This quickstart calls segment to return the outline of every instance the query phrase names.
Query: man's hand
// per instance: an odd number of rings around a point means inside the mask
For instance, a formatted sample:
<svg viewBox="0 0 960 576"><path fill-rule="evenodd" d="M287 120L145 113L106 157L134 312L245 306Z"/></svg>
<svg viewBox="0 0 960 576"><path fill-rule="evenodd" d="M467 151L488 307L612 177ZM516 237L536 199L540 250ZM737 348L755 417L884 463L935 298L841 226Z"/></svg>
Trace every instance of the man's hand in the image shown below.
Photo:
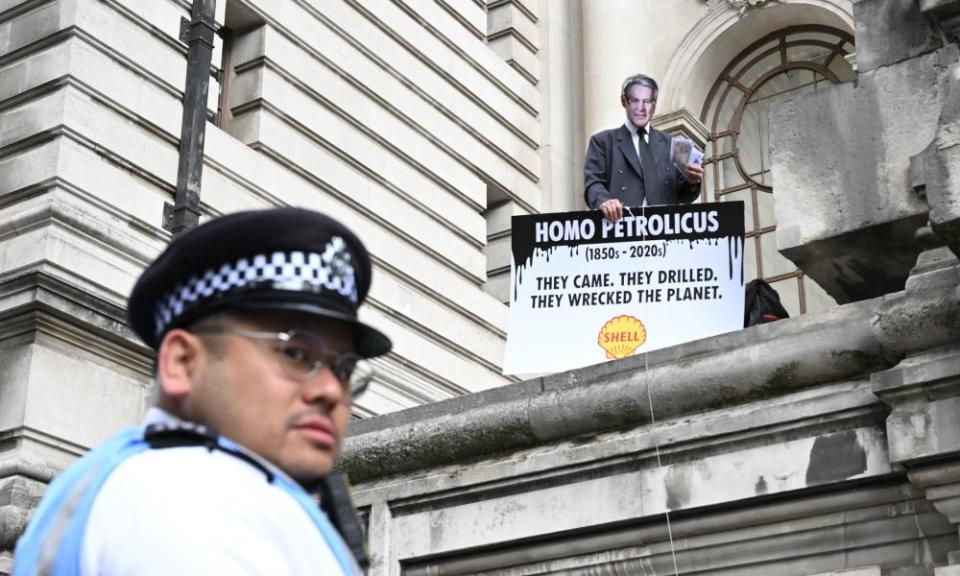
<svg viewBox="0 0 960 576"><path fill-rule="evenodd" d="M698 184L702 181L704 172L702 166L695 164L688 164L690 163L684 165L682 173L687 182L694 184Z"/></svg>
<svg viewBox="0 0 960 576"><path fill-rule="evenodd" d="M603 215L608 221L615 222L622 218L623 214L623 207L620 200L616 198L605 201L600 205L600 209Z"/></svg>

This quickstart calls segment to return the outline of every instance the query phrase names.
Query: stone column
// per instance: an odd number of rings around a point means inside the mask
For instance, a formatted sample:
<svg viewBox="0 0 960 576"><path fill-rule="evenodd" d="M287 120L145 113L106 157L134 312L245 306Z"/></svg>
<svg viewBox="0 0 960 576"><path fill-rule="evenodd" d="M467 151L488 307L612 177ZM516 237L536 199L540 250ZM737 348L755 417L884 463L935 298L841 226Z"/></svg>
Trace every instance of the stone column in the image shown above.
<svg viewBox="0 0 960 576"><path fill-rule="evenodd" d="M584 125L586 135L624 122L624 116L619 103L618 90L623 79L632 74L650 71L654 63L654 45L653 39L655 24L647 17L649 0L604 0L600 2L582 2L583 45Z"/></svg>
<svg viewBox="0 0 960 576"><path fill-rule="evenodd" d="M926 499L953 524L960 525L960 426L960 377L960 288L960 263L951 251L943 247L924 251L907 281L903 297L890 297L874 318L874 331L888 353L902 353L906 357L894 367L871 377L874 393L891 409L886 421L888 447L891 465L906 470L910 481L925 492ZM960 554L951 551L949 558L953 570L960 569ZM944 576L958 573L953 571L937 571Z"/></svg>
<svg viewBox="0 0 960 576"><path fill-rule="evenodd" d="M585 149L582 112L583 104L583 72L581 32L579 18L582 2L578 0L540 0L541 76L538 86L541 99L541 188L544 192L543 210L554 212L576 210L584 208L582 167Z"/></svg>

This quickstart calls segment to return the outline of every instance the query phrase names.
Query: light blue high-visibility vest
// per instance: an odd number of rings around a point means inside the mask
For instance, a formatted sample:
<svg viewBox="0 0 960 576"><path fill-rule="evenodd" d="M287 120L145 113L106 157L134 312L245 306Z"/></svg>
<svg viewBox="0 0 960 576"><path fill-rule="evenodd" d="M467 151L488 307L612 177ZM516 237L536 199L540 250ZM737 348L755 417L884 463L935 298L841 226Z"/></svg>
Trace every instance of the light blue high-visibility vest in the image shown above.
<svg viewBox="0 0 960 576"><path fill-rule="evenodd" d="M16 547L12 576L32 576L38 574L58 576L80 576L83 539L86 527L95 498L112 471L130 457L152 449L144 437L144 428L128 428L82 457L52 481ZM338 533L326 516L303 488L282 474L270 474L269 481L292 497L309 516L323 537L345 575L355 574L352 556ZM225 438L218 437L211 446L250 463L250 457L238 446Z"/></svg>

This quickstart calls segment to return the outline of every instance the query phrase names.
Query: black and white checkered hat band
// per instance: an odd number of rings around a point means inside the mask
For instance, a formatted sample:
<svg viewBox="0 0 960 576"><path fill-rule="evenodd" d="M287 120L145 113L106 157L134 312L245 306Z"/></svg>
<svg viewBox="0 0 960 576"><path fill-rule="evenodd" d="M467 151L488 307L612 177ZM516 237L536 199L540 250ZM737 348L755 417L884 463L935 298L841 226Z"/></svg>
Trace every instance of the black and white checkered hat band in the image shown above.
<svg viewBox="0 0 960 576"><path fill-rule="evenodd" d="M353 265L341 237L333 237L323 253L296 251L257 255L251 258L242 258L233 263L224 264L217 269L212 269L176 287L157 303L155 313L157 339L161 338L169 326L196 303L237 290L255 286L267 286L271 289L318 293L328 289L346 298L356 305L358 301L358 296Z"/></svg>

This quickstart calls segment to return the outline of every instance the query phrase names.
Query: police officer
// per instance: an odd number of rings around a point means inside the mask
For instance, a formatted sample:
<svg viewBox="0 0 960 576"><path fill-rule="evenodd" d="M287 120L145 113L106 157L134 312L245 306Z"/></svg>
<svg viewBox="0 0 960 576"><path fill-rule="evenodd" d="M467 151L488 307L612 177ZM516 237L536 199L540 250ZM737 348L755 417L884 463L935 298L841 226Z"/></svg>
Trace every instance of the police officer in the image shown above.
<svg viewBox="0 0 960 576"><path fill-rule="evenodd" d="M158 396L143 426L126 430L84 456L52 482L17 547L13 574L99 575L168 574L359 574L358 561L341 534L353 535L354 550L359 532L353 514L342 515L343 503L324 501L322 510L307 491L321 491L322 498L337 499L331 472L345 435L353 399L368 386L372 373L366 359L388 352L392 344L383 333L357 320L357 309L367 295L371 278L370 257L359 239L339 222L316 212L292 207L230 214L201 225L176 239L145 271L133 288L128 307L130 326L157 354Z"/></svg>

